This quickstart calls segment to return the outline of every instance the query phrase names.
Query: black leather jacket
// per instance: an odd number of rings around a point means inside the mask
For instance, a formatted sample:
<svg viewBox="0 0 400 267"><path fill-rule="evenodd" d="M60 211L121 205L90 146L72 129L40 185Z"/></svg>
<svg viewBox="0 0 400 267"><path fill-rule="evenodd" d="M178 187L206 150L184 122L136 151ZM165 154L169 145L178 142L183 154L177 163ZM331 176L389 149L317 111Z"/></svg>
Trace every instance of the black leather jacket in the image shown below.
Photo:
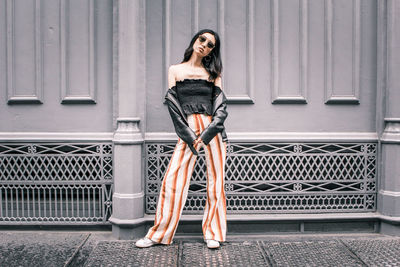
<svg viewBox="0 0 400 267"><path fill-rule="evenodd" d="M171 87L167 92L165 97L169 112L173 122L178 137L182 139L189 147L196 156L198 154L196 150L193 146L193 142L197 137L193 130L189 126L186 116L178 100L176 91L176 87ZM215 88L212 101L213 101L213 108L212 121L207 127L200 135L200 137L206 145L219 133L221 133L222 139L223 141L227 141L227 137L224 126L224 122L228 114L226 110L226 97L222 90L219 87L215 86Z"/></svg>

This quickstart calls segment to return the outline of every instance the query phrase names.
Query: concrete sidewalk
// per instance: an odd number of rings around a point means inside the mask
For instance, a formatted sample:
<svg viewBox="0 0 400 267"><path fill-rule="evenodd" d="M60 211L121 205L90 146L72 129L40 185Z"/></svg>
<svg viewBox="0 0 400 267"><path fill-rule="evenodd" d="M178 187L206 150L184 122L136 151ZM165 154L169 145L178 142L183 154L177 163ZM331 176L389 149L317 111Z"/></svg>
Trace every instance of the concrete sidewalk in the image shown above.
<svg viewBox="0 0 400 267"><path fill-rule="evenodd" d="M219 249L211 250L206 247L200 236L176 236L172 245L168 246L160 245L145 249L136 248L133 241L118 241L113 239L110 232L105 232L27 231L0 231L0 266L136 266L258 266L386 266L400 266L400 237L364 233L360 234L283 235L253 236L248 237L240 236L229 236L227 242L223 243Z"/></svg>

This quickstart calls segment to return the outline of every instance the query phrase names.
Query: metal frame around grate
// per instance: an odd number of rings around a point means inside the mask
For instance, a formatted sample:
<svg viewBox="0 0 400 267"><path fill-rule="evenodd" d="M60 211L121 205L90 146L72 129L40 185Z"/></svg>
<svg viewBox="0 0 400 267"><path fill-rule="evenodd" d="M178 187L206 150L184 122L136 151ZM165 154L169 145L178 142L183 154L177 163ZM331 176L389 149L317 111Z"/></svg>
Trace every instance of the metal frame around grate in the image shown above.
<svg viewBox="0 0 400 267"><path fill-rule="evenodd" d="M232 213L258 213L266 211L279 213L296 212L351 212L374 211L376 207L376 152L376 143L232 143L227 146L228 153L226 167L225 187L227 199L227 209ZM155 212L161 181L174 149L175 144L147 143L146 148L146 212L151 214ZM206 199L206 172L204 153L200 153L193 173L187 201L183 213L201 213L204 207Z"/></svg>
<svg viewBox="0 0 400 267"><path fill-rule="evenodd" d="M102 224L106 223L112 212L113 174L112 152L113 148L111 143L8 143L1 143L0 150L0 222L32 222L91 223Z"/></svg>

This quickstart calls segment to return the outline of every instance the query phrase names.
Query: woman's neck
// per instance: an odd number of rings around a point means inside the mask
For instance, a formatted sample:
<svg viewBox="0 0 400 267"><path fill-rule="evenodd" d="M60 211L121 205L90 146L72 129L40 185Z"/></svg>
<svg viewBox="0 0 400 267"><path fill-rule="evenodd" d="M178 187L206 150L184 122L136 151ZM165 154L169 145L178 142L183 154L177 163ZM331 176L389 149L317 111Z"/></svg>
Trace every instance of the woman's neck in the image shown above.
<svg viewBox="0 0 400 267"><path fill-rule="evenodd" d="M203 67L202 62L202 57L199 57L196 53L192 53L191 57L190 58L187 62L189 66L194 67Z"/></svg>

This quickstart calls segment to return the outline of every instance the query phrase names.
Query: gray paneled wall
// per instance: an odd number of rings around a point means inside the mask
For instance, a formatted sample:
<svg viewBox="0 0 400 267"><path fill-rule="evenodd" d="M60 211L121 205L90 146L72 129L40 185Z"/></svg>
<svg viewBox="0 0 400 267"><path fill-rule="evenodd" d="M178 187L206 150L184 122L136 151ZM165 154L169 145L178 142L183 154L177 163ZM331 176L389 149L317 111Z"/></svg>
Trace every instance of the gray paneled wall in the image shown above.
<svg viewBox="0 0 400 267"><path fill-rule="evenodd" d="M179 63L192 36L198 29L209 28L219 31L222 41L222 54L224 66L223 77L223 86L230 100L229 110L230 114L226 124L228 132L375 132L376 82L376 0L326 0L322 1L292 0L223 0L215 1L155 0L146 2L146 80L147 97L146 132L174 132L162 100L167 87L166 74L169 65Z"/></svg>
<svg viewBox="0 0 400 267"><path fill-rule="evenodd" d="M0 0L0 136L3 170L11 170L10 159L20 168L19 157L29 159L23 163L40 172L40 180L55 176L41 171L48 166L48 151L56 146L75 163L93 169L90 161L74 161L80 156L74 153L94 143L90 155L102 153L107 166L100 169L109 171L103 192L107 195L101 219L104 223L113 208L111 221L118 235L118 226L145 222L143 207L154 201L156 192L145 184L147 178L154 182L161 178L158 161L168 161L167 148L172 150L175 134L163 98L167 88L167 67L180 62L193 34L204 27L218 31L222 39L223 87L229 99L229 116L225 126L231 141L229 154L232 160L238 150L243 161L234 161L228 166L232 179L227 189L233 200L242 193L242 188L250 188L244 178L255 178L258 188L246 191L249 196L258 194L265 199L271 195L269 175L257 172L275 168L286 171L286 161L292 170L308 169L308 158L316 158L315 165L320 168L318 158L335 157L336 161L327 161L325 169L353 171L355 161L361 166L356 170L364 180L349 183L346 175L340 183L331 182L332 177L341 178L340 173L322 173L319 180L323 185L306 181L296 174L281 174L289 182L275 191L277 198L296 199L316 196L309 188L319 188L322 196L333 193L345 196L341 189L348 190L348 198L335 198L352 205L360 203L351 194L365 195L363 206L339 209L343 211L373 211L376 207L386 221L399 221L399 181L396 165L400 126L396 73L400 56L395 52L400 39L398 15L400 8L397 0L57 0ZM287 155L270 164L258 165L257 154L274 159L276 146L292 148ZM12 173L12 180L0 183L7 190L19 189L21 175ZM342 164L349 151L349 145L357 148L355 160L349 160L346 166ZM39 185L36 181L29 186L33 193ZM61 168L58 162L53 162L54 168ZM156 179L152 177L154 169L158 171ZM297 203L313 210L312 206ZM336 148L341 152L332 154ZM335 211L336 206L326 210ZM121 237L125 233L121 226ZM83 176L78 173L73 178Z"/></svg>
<svg viewBox="0 0 400 267"><path fill-rule="evenodd" d="M162 100L167 86L166 72L169 65L179 63L192 36L198 29L209 28L219 31L222 41L222 54L224 66L223 85L231 103L227 127L229 132L375 132L376 64L376 0L330 0L318 1L296 0L221 0L217 1L183 0L145 0L146 50L146 83L142 85L146 92L146 119L142 120L146 132L174 132ZM40 0L1 0L1 12L0 62L1 78L0 114L3 122L0 126L0 131L108 131L112 131L113 104L112 81L112 1Z"/></svg>
<svg viewBox="0 0 400 267"><path fill-rule="evenodd" d="M112 0L89 0L85 1L71 0L54 1L50 0L0 0L0 7L0 109L0 132L111 132L113 114L112 67Z"/></svg>

